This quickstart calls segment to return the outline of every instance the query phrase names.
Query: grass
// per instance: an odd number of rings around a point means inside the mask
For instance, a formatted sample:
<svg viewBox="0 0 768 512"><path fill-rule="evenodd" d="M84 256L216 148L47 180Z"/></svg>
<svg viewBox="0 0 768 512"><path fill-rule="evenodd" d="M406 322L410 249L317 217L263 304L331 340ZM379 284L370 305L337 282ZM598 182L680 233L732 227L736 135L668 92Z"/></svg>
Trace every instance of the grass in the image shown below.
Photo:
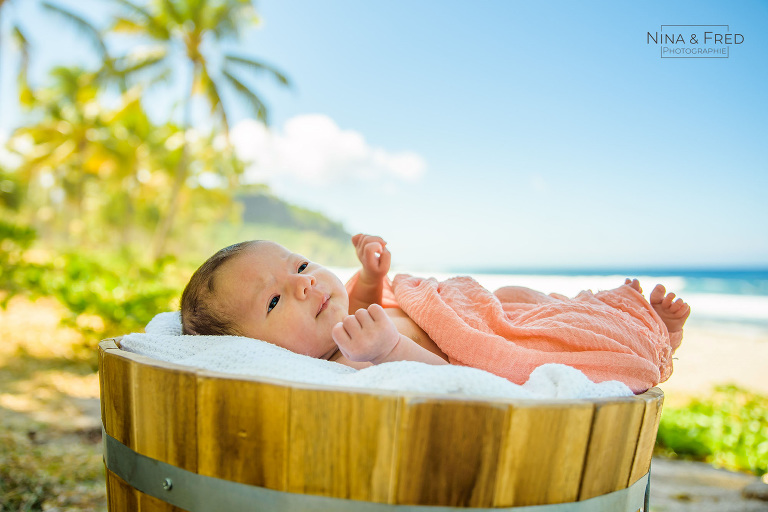
<svg viewBox="0 0 768 512"><path fill-rule="evenodd" d="M95 340L84 339L77 330L60 326L59 319L67 312L53 301L44 299L33 302L16 297L5 310L0 310L0 512L45 510L68 511L106 511L106 496L101 444L101 431L98 421L98 379L95 366L95 351L82 350L86 346L95 346Z"/></svg>
<svg viewBox="0 0 768 512"><path fill-rule="evenodd" d="M737 471L748 472L760 476L768 473L768 397L733 386L718 386L710 396L693 400L683 407L664 408L657 438L657 453L663 456L708 462L714 466Z"/></svg>

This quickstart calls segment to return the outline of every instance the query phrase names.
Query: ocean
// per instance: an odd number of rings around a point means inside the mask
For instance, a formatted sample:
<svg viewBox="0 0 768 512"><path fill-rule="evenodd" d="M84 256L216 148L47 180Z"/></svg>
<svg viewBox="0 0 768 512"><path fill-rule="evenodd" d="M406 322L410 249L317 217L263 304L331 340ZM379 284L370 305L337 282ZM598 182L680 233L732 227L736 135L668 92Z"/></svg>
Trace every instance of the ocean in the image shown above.
<svg viewBox="0 0 768 512"><path fill-rule="evenodd" d="M429 273L439 280L458 275L469 275L490 291L506 285L524 286L547 293L555 292L571 296L588 289L595 291L614 288L622 284L627 277L639 279L646 297L657 283L663 284L669 292L673 292L691 305L692 314L687 324L692 327L707 328L750 330L755 334L768 339L768 268L750 269L678 269L665 269L626 270L618 269L544 269L528 270L506 269L460 269L454 272ZM350 277L356 269L334 269L343 281ZM418 275L428 275L422 272L404 269L391 272L390 276L402 272Z"/></svg>

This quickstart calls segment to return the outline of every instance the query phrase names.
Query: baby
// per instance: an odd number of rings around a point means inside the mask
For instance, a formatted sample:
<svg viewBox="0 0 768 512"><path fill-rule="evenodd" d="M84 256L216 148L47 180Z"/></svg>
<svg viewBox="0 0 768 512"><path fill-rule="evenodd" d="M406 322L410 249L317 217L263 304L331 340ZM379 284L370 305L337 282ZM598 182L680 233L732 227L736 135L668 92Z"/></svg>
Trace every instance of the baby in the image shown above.
<svg viewBox="0 0 768 512"><path fill-rule="evenodd" d="M239 243L221 250L204 263L192 276L182 295L181 314L184 334L245 336L266 341L298 353L361 368L390 361L409 360L438 365L448 363L449 358L427 334L401 308L381 306L392 255L381 237L358 234L351 239L363 269L350 283L351 291L329 270L271 241L252 241ZM671 335L680 338L683 326L690 313L690 306L658 284L650 294L650 304ZM499 297L513 293L518 288L508 286L494 293ZM627 280L625 284L642 294L638 280Z"/></svg>

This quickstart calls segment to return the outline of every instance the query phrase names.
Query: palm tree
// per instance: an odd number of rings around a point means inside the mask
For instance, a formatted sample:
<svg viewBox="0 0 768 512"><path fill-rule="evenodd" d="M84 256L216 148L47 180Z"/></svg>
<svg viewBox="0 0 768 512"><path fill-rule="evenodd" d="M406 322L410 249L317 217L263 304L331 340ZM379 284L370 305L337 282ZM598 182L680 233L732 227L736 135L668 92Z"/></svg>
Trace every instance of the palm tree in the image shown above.
<svg viewBox="0 0 768 512"><path fill-rule="evenodd" d="M20 54L19 82L21 87L20 95L24 101L25 94L30 90L27 84L27 71L28 67L30 46L24 29L16 18L11 18L11 28L12 36L19 48ZM3 21L3 16L10 8L13 4L8 0L0 0L0 80L3 75L2 70L3 58L2 44L3 36L2 31ZM2 116L2 111L0 111L0 116Z"/></svg>
<svg viewBox="0 0 768 512"><path fill-rule="evenodd" d="M238 38L244 30L259 21L250 0L152 0L147 7L130 0L112 0L124 8L127 14L115 17L111 30L131 33L153 42L154 46L149 53L132 59L130 54L126 60L142 63L137 69L159 68L167 73L175 50L182 50L185 62L192 67L192 74L185 97L181 98L183 112L181 125L184 132L191 127L192 99L201 94L210 107L212 116L219 122L224 134L228 138L229 126L227 111L222 101L221 95L223 84L229 85L241 97L263 123L268 123L268 109L255 90L237 76L235 69L272 75L282 85L289 86L289 79L277 69L257 59L232 53L224 54L220 67L213 64L218 59L208 59L205 49L208 45ZM159 223L153 245L154 256L159 257L164 253L166 240L173 226L179 207L180 195L188 175L188 160L185 137L182 148L182 157L176 167L167 210Z"/></svg>
<svg viewBox="0 0 768 512"><path fill-rule="evenodd" d="M19 98L22 104L30 107L34 101L33 91L28 81L28 71L32 46L27 35L27 30L17 15L11 18L11 27L12 37L18 46L20 54L20 60L18 74ZM82 17L54 3L44 1L39 4L48 12L63 18L74 27L91 42L103 61L108 62L110 61L106 48L97 29ZM2 24L3 14L13 6L12 0L0 0L0 79L2 75Z"/></svg>

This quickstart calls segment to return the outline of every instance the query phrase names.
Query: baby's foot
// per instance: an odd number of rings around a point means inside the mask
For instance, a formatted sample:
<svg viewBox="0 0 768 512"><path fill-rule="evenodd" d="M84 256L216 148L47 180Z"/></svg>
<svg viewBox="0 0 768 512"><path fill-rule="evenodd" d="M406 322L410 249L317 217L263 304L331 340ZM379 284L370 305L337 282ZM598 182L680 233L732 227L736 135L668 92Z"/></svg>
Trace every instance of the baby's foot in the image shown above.
<svg viewBox="0 0 768 512"><path fill-rule="evenodd" d="M679 298L675 301L675 293L666 294L665 286L658 284L653 290L650 295L650 303L651 305L666 325L670 334L682 330L684 324L690 314L690 306Z"/></svg>
<svg viewBox="0 0 768 512"><path fill-rule="evenodd" d="M630 280L628 277L626 280L625 278L625 285L629 285L630 286L637 291L642 294L643 292L638 280L634 279Z"/></svg>

